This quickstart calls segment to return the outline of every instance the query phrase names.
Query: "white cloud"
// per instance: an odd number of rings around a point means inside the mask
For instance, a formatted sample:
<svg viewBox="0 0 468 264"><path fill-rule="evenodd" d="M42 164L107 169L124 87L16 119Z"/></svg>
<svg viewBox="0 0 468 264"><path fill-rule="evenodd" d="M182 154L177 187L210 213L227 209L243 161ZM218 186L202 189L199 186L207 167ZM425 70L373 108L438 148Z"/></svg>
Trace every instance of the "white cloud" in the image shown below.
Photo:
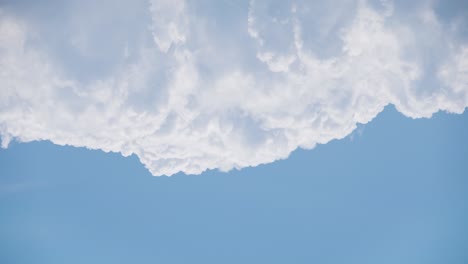
<svg viewBox="0 0 468 264"><path fill-rule="evenodd" d="M185 8L186 8L186 4L184 0L150 0L150 10L152 14L153 25L152 26L154 40L162 52L167 52L172 44L182 44L187 40L188 30L188 19Z"/></svg>
<svg viewBox="0 0 468 264"><path fill-rule="evenodd" d="M468 105L468 46L453 28L456 22L459 29L460 19L453 18L453 24L440 22L437 14L429 4L421 5L419 15L410 16L390 0L373 3L346 1L326 5L320 10L309 1L286 2L256 1L235 10L228 4L221 13L202 12L195 3L180 1L152 1L124 22L135 21L129 28L144 28L137 32L107 24L98 24L104 36L96 43L98 19L80 24L78 18L87 13L86 8L73 14L73 22L59 25L42 24L10 8L0 12L0 132L3 148L13 139L20 141L49 140L57 144L77 146L136 155L154 175L171 175L178 172L197 174L207 169L227 170L252 166L285 158L297 147L309 148L348 136L356 127L356 123L369 123L387 104L394 104L399 111L412 118L427 117L440 110L461 114ZM47 35L51 32L71 32L63 36ZM96 53L105 61L95 66ZM103 17L112 18L108 10L102 9ZM141 14L147 14L148 20L140 18ZM56 49L46 48L53 44Z"/></svg>

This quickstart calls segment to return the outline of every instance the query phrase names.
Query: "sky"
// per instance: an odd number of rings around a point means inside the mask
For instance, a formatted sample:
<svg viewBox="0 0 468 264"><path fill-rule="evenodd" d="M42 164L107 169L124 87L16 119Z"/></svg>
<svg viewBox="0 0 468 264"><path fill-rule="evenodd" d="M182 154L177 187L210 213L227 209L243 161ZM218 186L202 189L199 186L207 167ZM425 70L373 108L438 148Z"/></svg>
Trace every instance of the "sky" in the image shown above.
<svg viewBox="0 0 468 264"><path fill-rule="evenodd" d="M468 115L435 114L434 118L412 120L401 115L390 106L372 122L360 128L360 132L344 139L319 146L312 150L297 150L288 159L269 164L225 173L214 170L196 176L180 174L170 177L154 177L141 165L136 156L125 158L118 154L72 147L60 147L49 142L15 143L0 152L0 209L0 263L91 263L360 263L399 263L417 264L440 263L463 264L468 260L468 161Z"/></svg>
<svg viewBox="0 0 468 264"><path fill-rule="evenodd" d="M127 0L0 1L0 263L379 263L467 263L468 211L467 201L468 162L468 114L468 4L464 1L402 1L380 0L299 1Z"/></svg>

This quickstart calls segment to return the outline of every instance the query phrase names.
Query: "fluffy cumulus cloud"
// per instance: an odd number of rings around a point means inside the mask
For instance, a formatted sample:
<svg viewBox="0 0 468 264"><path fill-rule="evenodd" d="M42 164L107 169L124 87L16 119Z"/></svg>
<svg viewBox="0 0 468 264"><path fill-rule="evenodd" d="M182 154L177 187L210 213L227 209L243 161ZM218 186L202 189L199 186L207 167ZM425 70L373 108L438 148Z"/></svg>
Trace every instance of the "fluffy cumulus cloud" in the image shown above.
<svg viewBox="0 0 468 264"><path fill-rule="evenodd" d="M412 118L429 117L439 110L461 114L468 105L468 73L467 8L452 1L356 1L345 0L339 1L209 1L160 0L142 1L72 1L54 3L13 2L0 5L0 133L3 148L12 140L27 142L37 140L49 140L56 144L119 152L126 156L135 154L153 175L170 175L180 172L198 174L208 169L228 170L262 164L285 158L298 147L308 148L350 135L358 123L368 123L387 105L392 104L403 114Z"/></svg>

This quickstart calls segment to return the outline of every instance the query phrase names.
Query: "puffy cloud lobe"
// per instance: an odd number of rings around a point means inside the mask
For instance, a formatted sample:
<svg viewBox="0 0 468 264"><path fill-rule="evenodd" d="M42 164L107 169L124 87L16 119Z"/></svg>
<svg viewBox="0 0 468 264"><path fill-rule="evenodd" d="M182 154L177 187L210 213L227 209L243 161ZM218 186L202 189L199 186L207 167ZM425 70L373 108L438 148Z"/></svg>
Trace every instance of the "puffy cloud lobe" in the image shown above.
<svg viewBox="0 0 468 264"><path fill-rule="evenodd" d="M146 5L149 23L140 25L148 28L138 41L126 47L117 66L113 65L111 73L83 81L60 64L71 59L62 54L41 48L48 41L39 33L46 32L25 17L4 11L0 15L0 131L3 148L14 138L19 141L49 140L57 144L77 146L136 155L153 175L171 175L178 172L198 174L207 169L229 170L262 164L285 158L298 147L308 148L347 136L356 128L356 124L370 122L387 104L394 104L399 111L412 118L427 117L440 110L461 114L468 105L468 47L452 28L461 21L454 18L453 23L442 23L430 5L424 3L416 16L406 16L389 0L375 3L344 1L319 10L309 1L286 2L252 1L245 7L239 6L244 16L227 19L225 23L244 23L246 28L226 34L212 26L224 18L212 17L183 1L152 1ZM73 47L73 38L62 41ZM444 56L426 56L435 52ZM87 31L80 27L80 35ZM219 45L231 42L237 45Z"/></svg>

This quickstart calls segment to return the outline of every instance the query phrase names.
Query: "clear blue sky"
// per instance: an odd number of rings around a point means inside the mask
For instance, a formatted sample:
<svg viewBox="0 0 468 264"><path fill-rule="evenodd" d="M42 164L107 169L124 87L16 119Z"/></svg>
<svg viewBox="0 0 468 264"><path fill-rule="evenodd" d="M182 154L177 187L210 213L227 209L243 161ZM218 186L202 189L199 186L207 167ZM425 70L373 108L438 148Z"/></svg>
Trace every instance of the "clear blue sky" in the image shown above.
<svg viewBox="0 0 468 264"><path fill-rule="evenodd" d="M437 114L431 119L412 120L401 115L389 106L381 115L349 137L320 146L310 151L296 150L288 160L227 173L210 171L197 176L176 175L172 177L152 177L134 157L124 158L119 155L70 147L60 147L47 142L13 143L9 148L0 150L0 263L27 264L98 263L341 263L420 264L438 263L465 264L468 260L468 115Z"/></svg>

